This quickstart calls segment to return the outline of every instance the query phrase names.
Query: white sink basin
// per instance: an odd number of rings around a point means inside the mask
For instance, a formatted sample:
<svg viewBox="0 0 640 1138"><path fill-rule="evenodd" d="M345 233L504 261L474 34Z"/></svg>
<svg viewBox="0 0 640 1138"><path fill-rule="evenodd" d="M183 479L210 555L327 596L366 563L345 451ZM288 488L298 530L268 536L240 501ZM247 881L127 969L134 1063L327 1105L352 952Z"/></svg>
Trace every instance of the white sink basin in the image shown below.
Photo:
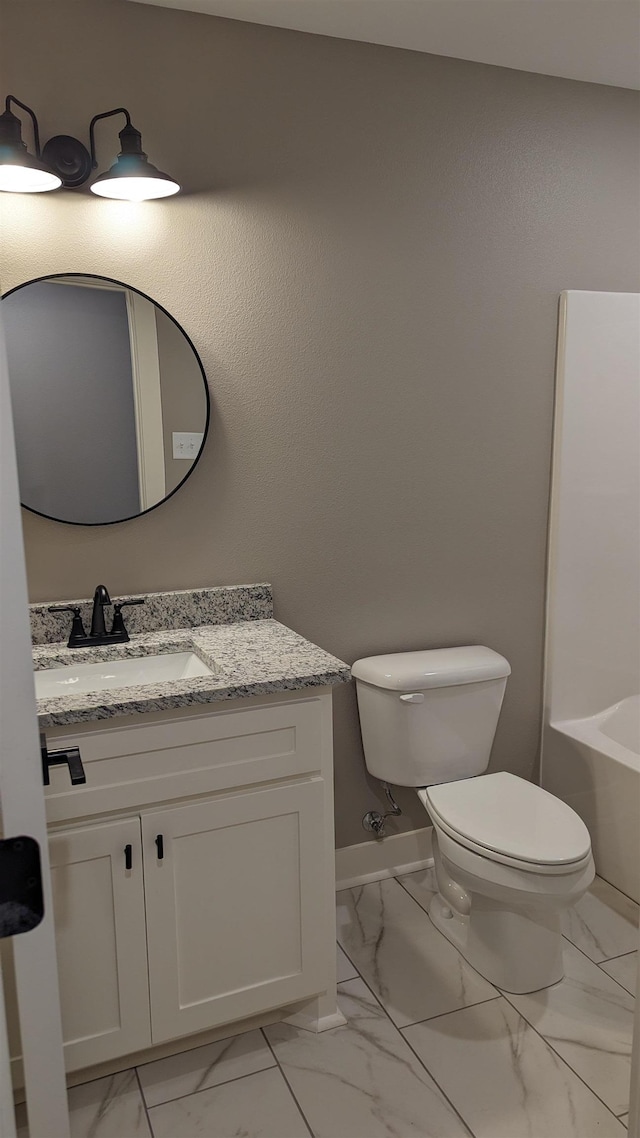
<svg viewBox="0 0 640 1138"><path fill-rule="evenodd" d="M64 666L34 672L36 699L42 699L133 686L145 686L165 682L212 675L212 670L193 653L184 652L134 658L126 658L105 662Z"/></svg>

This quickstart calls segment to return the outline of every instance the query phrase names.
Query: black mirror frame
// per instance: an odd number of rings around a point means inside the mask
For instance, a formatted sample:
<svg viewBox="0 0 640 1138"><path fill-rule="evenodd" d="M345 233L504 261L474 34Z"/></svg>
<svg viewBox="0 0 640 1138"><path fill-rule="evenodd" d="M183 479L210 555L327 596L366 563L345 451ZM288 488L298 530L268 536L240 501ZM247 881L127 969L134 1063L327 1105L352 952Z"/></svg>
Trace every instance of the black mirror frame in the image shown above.
<svg viewBox="0 0 640 1138"><path fill-rule="evenodd" d="M148 301L165 314L180 331L190 346L198 364L202 378L205 393L206 407L206 418L201 446L189 469L183 478L173 490L158 502L144 510L129 516L104 522L77 522L52 516L37 510L21 502L21 507L38 516L66 525L89 527L116 525L145 516L161 506L177 493L191 476L200 460L208 437L211 415L211 400L205 371L199 354L189 335L170 312L162 305L140 289L119 280L100 274L67 271L63 273L53 273L28 280L0 295L0 301L29 285L69 276L103 280L134 292Z"/></svg>

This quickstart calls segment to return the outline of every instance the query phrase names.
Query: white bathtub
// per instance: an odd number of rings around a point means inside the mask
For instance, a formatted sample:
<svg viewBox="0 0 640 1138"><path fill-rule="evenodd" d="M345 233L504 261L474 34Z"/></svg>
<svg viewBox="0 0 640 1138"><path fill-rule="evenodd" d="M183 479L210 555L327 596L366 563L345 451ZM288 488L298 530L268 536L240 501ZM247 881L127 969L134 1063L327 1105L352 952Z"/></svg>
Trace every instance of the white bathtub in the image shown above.
<svg viewBox="0 0 640 1138"><path fill-rule="evenodd" d="M640 903L640 695L633 695L591 717L553 722L545 727L541 782L544 787L572 806L583 819L590 830L597 873L636 901Z"/></svg>

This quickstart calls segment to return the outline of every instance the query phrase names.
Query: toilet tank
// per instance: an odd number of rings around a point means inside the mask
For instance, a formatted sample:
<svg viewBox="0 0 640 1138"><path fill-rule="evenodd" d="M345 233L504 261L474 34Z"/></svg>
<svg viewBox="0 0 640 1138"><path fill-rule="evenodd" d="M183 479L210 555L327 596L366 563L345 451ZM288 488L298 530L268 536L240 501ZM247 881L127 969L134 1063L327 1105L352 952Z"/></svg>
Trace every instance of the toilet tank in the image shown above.
<svg viewBox="0 0 640 1138"><path fill-rule="evenodd" d="M394 784L417 787L458 780L478 775L487 769L510 667L505 657L484 646L468 646L382 655L358 660L353 666L365 759L369 772L378 779Z"/></svg>

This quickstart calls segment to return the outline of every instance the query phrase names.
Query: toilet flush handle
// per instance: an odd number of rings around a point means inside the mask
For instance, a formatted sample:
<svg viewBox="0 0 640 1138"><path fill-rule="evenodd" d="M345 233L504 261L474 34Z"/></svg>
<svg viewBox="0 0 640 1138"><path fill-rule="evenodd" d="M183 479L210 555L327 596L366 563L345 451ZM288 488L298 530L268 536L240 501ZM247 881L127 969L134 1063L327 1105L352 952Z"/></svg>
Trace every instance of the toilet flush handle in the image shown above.
<svg viewBox="0 0 640 1138"><path fill-rule="evenodd" d="M418 704L424 701L424 693L411 693L409 694L404 694L400 696L400 700L406 703Z"/></svg>

